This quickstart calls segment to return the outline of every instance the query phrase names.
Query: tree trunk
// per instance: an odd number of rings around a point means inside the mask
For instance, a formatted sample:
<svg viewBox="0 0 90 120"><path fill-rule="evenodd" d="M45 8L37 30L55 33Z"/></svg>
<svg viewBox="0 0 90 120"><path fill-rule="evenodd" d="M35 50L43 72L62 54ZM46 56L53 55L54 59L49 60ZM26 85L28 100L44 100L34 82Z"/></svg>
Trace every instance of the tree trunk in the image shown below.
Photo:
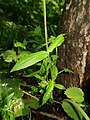
<svg viewBox="0 0 90 120"><path fill-rule="evenodd" d="M65 41L63 45L61 46L60 47L58 52L59 54L58 62L57 63L60 70L64 68L68 68L72 70L75 73L63 73L58 76L58 80L59 82L64 84L66 87L73 86L82 86L83 81L85 81L90 78L90 0L66 0L66 4L65 8L59 28L60 33L62 33L66 34L65 37Z"/></svg>

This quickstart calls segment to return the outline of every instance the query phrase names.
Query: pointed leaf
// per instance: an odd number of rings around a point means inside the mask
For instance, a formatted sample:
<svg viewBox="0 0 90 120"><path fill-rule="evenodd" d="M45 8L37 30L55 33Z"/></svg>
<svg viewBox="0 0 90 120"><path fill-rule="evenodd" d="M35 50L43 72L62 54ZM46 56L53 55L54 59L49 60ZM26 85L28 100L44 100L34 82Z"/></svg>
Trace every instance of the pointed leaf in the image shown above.
<svg viewBox="0 0 90 120"><path fill-rule="evenodd" d="M62 105L63 109L65 110L65 112L67 112L68 115L75 120L83 120L85 118L85 120L90 120L90 118L88 117L88 115L84 112L84 110L80 107L80 104L77 103L72 100L69 99L65 99L63 101L66 104ZM75 113L77 118L75 118ZM72 109L70 110L70 109ZM77 119L78 118L78 119Z"/></svg>
<svg viewBox="0 0 90 120"><path fill-rule="evenodd" d="M46 92L43 97L42 104L42 105L46 103L47 102L50 97L51 99L51 94L54 88L54 81L50 81L48 84L48 86L46 88Z"/></svg>
<svg viewBox="0 0 90 120"><path fill-rule="evenodd" d="M52 80L55 80L56 79L58 74L58 70L56 66L57 65L52 65L51 70L51 76Z"/></svg>
<svg viewBox="0 0 90 120"><path fill-rule="evenodd" d="M65 87L63 85L59 84L55 84L55 87L61 90L65 90Z"/></svg>
<svg viewBox="0 0 90 120"><path fill-rule="evenodd" d="M20 87L20 85L25 84L24 82L20 83L22 82L19 82L17 78L15 79L3 79L1 82L2 91L6 91L4 92L2 92L2 97L4 98L8 93L8 95L12 93L14 93L14 97L18 98L22 97L24 93L23 92Z"/></svg>
<svg viewBox="0 0 90 120"><path fill-rule="evenodd" d="M20 70L28 67L33 65L42 60L48 56L48 53L45 51L41 51L39 52L33 53L24 57L18 61L12 69L11 72Z"/></svg>
<svg viewBox="0 0 90 120"><path fill-rule="evenodd" d="M56 38L51 44L48 49L49 52L51 52L56 48L60 46L64 41L64 39L63 34L60 34L60 35L56 37Z"/></svg>
<svg viewBox="0 0 90 120"><path fill-rule="evenodd" d="M16 41L16 44L15 42L14 47L20 47L24 49L26 49L25 45L20 42Z"/></svg>

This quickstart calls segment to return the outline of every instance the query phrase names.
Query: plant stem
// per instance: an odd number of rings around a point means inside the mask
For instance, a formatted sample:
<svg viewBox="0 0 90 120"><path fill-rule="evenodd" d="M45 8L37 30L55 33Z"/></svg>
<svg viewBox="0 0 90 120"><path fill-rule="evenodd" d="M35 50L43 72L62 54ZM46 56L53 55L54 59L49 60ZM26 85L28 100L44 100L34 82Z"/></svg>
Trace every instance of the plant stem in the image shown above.
<svg viewBox="0 0 90 120"><path fill-rule="evenodd" d="M29 96L37 100L38 101L40 100L36 97L32 95L25 91L22 92Z"/></svg>
<svg viewBox="0 0 90 120"><path fill-rule="evenodd" d="M46 0L43 0L44 13L44 21L45 31L45 35L46 45L46 49L48 53L48 44L47 35L48 37L47 32L47 27L46 14Z"/></svg>

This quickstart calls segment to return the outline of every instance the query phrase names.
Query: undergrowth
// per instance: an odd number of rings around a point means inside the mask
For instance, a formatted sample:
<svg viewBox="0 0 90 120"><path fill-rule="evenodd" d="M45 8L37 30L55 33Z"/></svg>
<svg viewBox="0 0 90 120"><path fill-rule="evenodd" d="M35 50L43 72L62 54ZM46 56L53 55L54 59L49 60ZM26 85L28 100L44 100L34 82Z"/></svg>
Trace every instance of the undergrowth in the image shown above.
<svg viewBox="0 0 90 120"><path fill-rule="evenodd" d="M34 41L32 40L28 42L24 38L23 43L19 41L15 40L14 40L13 44L13 48L2 52L0 56L4 59L5 65L5 66L9 67L9 69L1 71L2 75L2 76L0 80L0 112L3 120L15 120L15 118L22 116L28 116L28 119L31 119L32 115L31 114L32 109L36 110L44 105L49 102L51 104L56 102L62 105L62 107L67 114L69 116L75 120L81 120L85 119L88 120L90 119L85 112L86 105L84 103L84 95L83 91L79 88L75 87L66 88L61 84L56 83L57 76L63 72L74 72L64 67L62 71L58 71L57 65L56 64L58 56L57 49L59 47L63 44L64 40L64 34L61 34L56 37L56 35L52 26L48 27L46 26L50 24L47 21L46 15L48 14L48 21L52 14L46 13L46 7L48 10L48 7L52 4L47 4L52 1L48 1L44 0L39 4L43 5L43 10L44 16L43 14L44 20L44 29L42 30L41 26L37 26L34 30L30 32L35 39ZM59 91L63 91L66 98L61 101L57 101L54 99L54 95L53 95L55 88L59 90ZM34 78L34 80L36 84L32 85L28 84L20 78L20 76L31 80ZM54 1L51 3L56 5L54 9L58 11L58 6L55 4L59 3ZM28 43L32 45L33 49L32 48L27 50L27 45ZM17 25L9 22L6 23L13 27ZM43 36L41 31L45 31L44 36ZM64 4L64 1L61 3ZM49 34L53 33L53 35ZM9 75L8 77L6 76Z"/></svg>

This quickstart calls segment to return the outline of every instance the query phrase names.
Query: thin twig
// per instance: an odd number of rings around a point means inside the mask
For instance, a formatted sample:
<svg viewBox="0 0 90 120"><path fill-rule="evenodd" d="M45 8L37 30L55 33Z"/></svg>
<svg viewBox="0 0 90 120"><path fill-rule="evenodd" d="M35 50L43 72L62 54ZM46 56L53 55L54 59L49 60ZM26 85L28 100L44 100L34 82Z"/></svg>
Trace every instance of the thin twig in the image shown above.
<svg viewBox="0 0 90 120"><path fill-rule="evenodd" d="M37 100L38 101L40 100L36 97L25 91L22 92L29 96Z"/></svg>
<svg viewBox="0 0 90 120"><path fill-rule="evenodd" d="M46 112L37 112L33 110L32 109L32 113L36 114L40 114L49 118L52 118L58 120L64 120L64 119L57 116L53 114L50 114Z"/></svg>

